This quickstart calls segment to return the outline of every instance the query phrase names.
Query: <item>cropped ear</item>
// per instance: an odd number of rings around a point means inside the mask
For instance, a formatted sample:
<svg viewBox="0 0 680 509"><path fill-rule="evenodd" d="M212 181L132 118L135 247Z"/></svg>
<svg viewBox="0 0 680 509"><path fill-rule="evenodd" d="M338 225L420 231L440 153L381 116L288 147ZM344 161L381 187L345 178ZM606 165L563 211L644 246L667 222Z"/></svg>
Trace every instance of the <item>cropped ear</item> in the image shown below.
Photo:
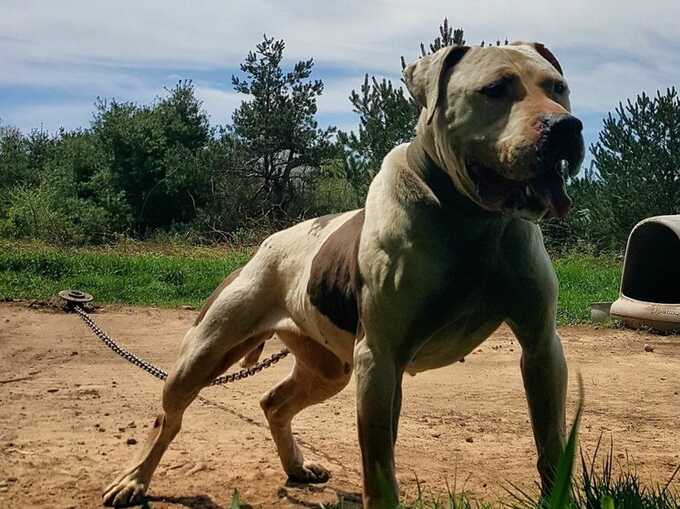
<svg viewBox="0 0 680 509"><path fill-rule="evenodd" d="M466 46L451 46L422 57L414 63L407 66L403 72L403 80L412 96L427 112L427 124L431 123L446 84L442 82L446 72L457 64L465 55L470 48Z"/></svg>
<svg viewBox="0 0 680 509"><path fill-rule="evenodd" d="M559 62L552 52L541 43L535 41L532 45L537 52L544 58L563 76L563 71L561 66Z"/></svg>

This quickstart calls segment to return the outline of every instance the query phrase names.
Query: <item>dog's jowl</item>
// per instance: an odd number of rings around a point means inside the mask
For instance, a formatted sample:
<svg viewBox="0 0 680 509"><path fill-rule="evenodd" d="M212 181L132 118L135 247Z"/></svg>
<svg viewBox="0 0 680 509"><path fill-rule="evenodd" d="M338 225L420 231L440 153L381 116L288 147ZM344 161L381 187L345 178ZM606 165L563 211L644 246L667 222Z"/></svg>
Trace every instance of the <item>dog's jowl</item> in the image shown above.
<svg viewBox="0 0 680 509"><path fill-rule="evenodd" d="M399 499L394 457L401 402L402 376L455 363L479 345L504 321L512 328L522 348L521 368L537 450L538 470L544 489L551 487L553 470L563 449L567 368L555 324L557 283L537 222L545 216L564 217L571 205L564 181L578 171L584 155L581 122L570 114L569 89L560 63L545 46L533 42L498 47L446 47L406 67L403 80L422 109L414 141L392 149L372 183L363 209L306 221L269 237L249 262L217 289L182 342L180 356L164 386L162 411L139 458L104 491L104 504L123 505L141 502L162 455L180 429L184 411L205 385L240 359L253 363L266 340L275 334L297 358L291 373L260 400L284 471L297 482L325 482L330 474L323 466L306 462L290 428L295 414L340 392L356 372L358 427L363 469L363 503L366 508L394 507Z"/></svg>

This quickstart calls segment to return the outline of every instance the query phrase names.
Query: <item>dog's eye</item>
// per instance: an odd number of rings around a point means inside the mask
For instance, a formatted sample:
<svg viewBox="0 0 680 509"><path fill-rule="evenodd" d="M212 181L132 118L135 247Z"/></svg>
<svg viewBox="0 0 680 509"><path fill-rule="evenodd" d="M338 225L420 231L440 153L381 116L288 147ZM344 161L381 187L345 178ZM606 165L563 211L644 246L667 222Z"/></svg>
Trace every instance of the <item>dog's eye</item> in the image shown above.
<svg viewBox="0 0 680 509"><path fill-rule="evenodd" d="M556 82L554 85L554 92L559 95L561 95L565 93L567 89L566 85L562 82Z"/></svg>
<svg viewBox="0 0 680 509"><path fill-rule="evenodd" d="M507 81L503 80L496 82L492 83L480 89L479 92L484 95L490 98L499 98L507 94Z"/></svg>

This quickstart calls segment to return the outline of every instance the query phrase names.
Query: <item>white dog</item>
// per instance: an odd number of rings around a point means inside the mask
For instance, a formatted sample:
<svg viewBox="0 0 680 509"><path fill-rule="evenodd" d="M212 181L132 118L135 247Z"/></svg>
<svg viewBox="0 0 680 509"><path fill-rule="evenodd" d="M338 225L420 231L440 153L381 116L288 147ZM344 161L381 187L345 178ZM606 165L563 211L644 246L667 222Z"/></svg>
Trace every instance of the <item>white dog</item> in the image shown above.
<svg viewBox="0 0 680 509"><path fill-rule="evenodd" d="M517 42L506 47L448 47L422 58L405 69L403 80L422 108L415 139L389 153L371 186L364 209L310 220L270 236L242 269L231 274L212 295L183 341L180 357L163 389L163 413L158 417L140 458L104 491L104 503L117 506L140 503L163 453L179 430L184 411L203 387L245 355L252 362L263 342L276 333L296 357L292 373L260 400L285 472L297 482L324 482L330 475L323 467L305 462L290 428L296 413L341 391L356 370L359 437L363 460L364 506L370 508L394 507L399 497L393 456L401 404L402 375L454 364L480 344L504 321L513 329L522 347L522 370L538 454L538 467L544 488L550 487L553 469L563 448L567 370L555 323L557 282L536 221L546 214L563 217L572 204L564 189L564 179L578 171L584 153L581 122L570 114L569 93L559 62L543 45Z"/></svg>

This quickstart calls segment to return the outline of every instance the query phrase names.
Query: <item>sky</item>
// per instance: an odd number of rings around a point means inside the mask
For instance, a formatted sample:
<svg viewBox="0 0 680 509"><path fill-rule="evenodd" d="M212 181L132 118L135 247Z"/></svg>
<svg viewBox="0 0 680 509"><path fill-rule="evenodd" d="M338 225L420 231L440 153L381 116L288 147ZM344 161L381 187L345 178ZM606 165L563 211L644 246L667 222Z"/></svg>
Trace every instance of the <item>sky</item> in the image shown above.
<svg viewBox="0 0 680 509"><path fill-rule="evenodd" d="M359 118L352 112L348 97L351 90L359 87L366 73L398 82L401 74L400 55L413 62L419 54L419 43L431 41L445 16L453 27L463 27L468 44L502 39L544 42L560 60L570 86L573 111L584 121L587 144L595 140L605 115L621 101L643 92L652 93L680 84L680 0L477 0L345 1L299 0L221 0L105 1L95 0L0 0L0 125L12 125L27 131L38 127L54 133L60 126L69 129L89 126L97 97L148 103L180 79L192 79L213 124L225 124L244 97L232 91L231 78L248 52L266 35L286 40L284 67L302 59L315 58L313 77L324 81L326 89L319 101L319 122L346 130L355 129Z"/></svg>

